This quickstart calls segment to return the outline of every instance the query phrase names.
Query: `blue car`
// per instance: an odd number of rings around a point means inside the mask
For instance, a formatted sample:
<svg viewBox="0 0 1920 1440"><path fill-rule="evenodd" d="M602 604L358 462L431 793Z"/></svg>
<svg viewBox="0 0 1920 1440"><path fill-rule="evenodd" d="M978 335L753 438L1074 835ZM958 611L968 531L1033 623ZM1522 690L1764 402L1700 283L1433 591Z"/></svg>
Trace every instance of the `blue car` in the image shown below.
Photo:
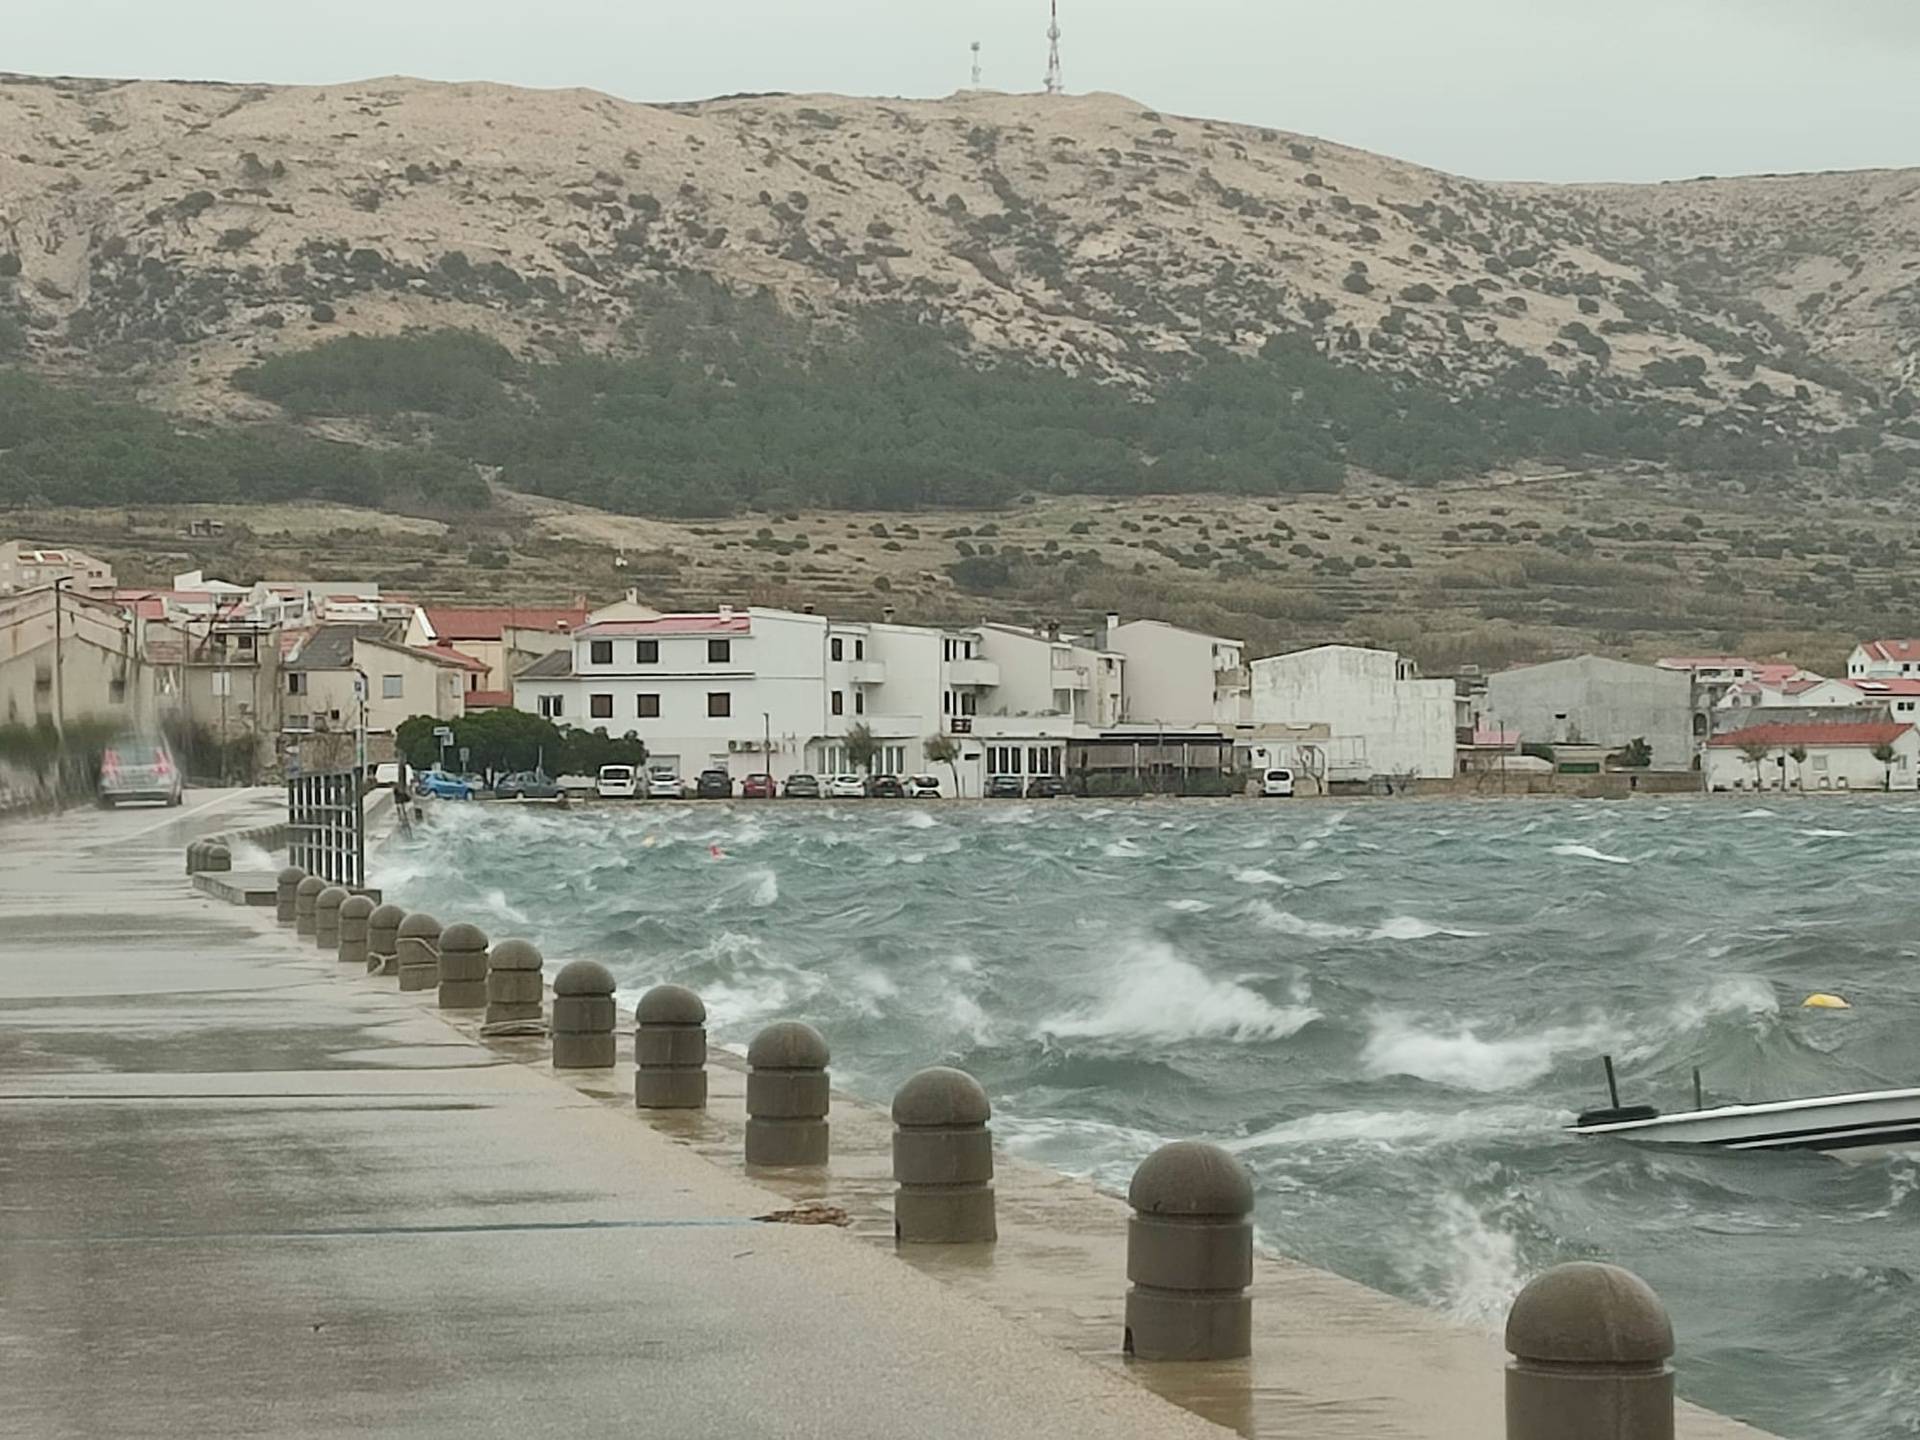
<svg viewBox="0 0 1920 1440"><path fill-rule="evenodd" d="M464 777L447 774L436 769L424 772L416 778L415 794L445 799L470 800L474 797L475 786Z"/></svg>

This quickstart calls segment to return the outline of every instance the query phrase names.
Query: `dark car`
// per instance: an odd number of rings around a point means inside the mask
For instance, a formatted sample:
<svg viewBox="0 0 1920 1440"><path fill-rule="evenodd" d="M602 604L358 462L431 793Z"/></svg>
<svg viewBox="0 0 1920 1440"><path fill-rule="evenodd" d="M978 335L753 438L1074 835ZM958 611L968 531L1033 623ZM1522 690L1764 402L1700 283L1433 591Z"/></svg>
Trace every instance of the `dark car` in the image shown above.
<svg viewBox="0 0 1920 1440"><path fill-rule="evenodd" d="M879 775L870 778L865 789L870 798L899 799L905 798L905 788L898 776L888 775Z"/></svg>
<svg viewBox="0 0 1920 1440"><path fill-rule="evenodd" d="M695 797L705 799L732 798L734 791L733 782L728 772L718 769L709 769L700 773L696 780Z"/></svg>
<svg viewBox="0 0 1920 1440"><path fill-rule="evenodd" d="M813 774L797 773L788 777L784 785L785 798L812 799L822 798L822 787L819 778Z"/></svg>
<svg viewBox="0 0 1920 1440"><path fill-rule="evenodd" d="M1027 798L1044 799L1065 797L1070 794L1069 786L1063 777L1055 775L1040 775L1033 778L1025 792Z"/></svg>
<svg viewBox="0 0 1920 1440"><path fill-rule="evenodd" d="M517 799L558 799L562 792L557 783L538 771L532 772L518 772L501 777L493 785L493 793L496 799L506 800Z"/></svg>
<svg viewBox="0 0 1920 1440"><path fill-rule="evenodd" d="M1012 775L998 775L987 778L984 794L988 798L1021 798L1023 794L1023 786L1020 777Z"/></svg>
<svg viewBox="0 0 1920 1440"><path fill-rule="evenodd" d="M757 773L746 776L741 787L741 796L745 799L768 799L775 798L778 792L774 779L770 774Z"/></svg>

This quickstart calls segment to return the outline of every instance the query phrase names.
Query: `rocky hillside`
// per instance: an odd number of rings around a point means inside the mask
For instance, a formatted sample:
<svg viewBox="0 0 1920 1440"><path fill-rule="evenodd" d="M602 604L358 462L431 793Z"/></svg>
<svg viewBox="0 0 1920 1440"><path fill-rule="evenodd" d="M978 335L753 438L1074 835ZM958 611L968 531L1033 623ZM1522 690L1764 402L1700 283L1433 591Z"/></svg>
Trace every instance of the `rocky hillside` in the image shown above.
<svg viewBox="0 0 1920 1440"><path fill-rule="evenodd" d="M1464 395L1500 376L1572 398L1632 404L1654 399L1762 433L1808 434L1908 405L1920 352L1920 171L1589 189L1483 184L1286 132L1159 114L1123 97L965 94L934 102L770 95L658 107L592 93L386 80L315 89L0 77L0 342L54 371L132 374L150 400L193 414L260 406L223 382L241 364L340 334L460 326L499 338L524 356L566 346L644 348L654 302L707 276L738 292L766 290L792 314L836 328L873 306L946 322L979 353L1021 356L1074 372L1143 380L1194 354L1256 351L1277 332L1306 331L1335 359Z"/></svg>

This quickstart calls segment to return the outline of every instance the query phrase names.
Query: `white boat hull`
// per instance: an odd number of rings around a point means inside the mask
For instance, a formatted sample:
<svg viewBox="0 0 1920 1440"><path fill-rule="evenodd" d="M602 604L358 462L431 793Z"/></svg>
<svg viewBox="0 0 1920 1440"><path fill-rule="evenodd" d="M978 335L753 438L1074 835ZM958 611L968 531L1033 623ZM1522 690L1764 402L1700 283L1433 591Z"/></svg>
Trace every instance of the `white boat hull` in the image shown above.
<svg viewBox="0 0 1920 1440"><path fill-rule="evenodd" d="M1693 1146L1738 1151L1816 1150L1851 1162L1866 1162L1893 1154L1920 1153L1920 1088L1730 1106L1642 1118L1586 1118L1570 1128L1575 1134L1608 1136L1638 1143Z"/></svg>

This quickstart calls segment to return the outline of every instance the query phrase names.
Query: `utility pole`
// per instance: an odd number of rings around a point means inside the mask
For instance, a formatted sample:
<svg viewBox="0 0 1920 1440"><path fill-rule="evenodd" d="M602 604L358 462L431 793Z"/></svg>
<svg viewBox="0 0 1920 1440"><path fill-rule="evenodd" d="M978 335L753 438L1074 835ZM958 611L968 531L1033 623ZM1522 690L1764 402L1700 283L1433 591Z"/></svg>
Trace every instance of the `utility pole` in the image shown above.
<svg viewBox="0 0 1920 1440"><path fill-rule="evenodd" d="M63 613L63 588L70 583L71 576L59 576L53 582L54 650L54 725L57 736L64 742Z"/></svg>
<svg viewBox="0 0 1920 1440"><path fill-rule="evenodd" d="M764 739L763 741L765 773L771 778L772 773L771 764L771 741L770 712L763 712Z"/></svg>

